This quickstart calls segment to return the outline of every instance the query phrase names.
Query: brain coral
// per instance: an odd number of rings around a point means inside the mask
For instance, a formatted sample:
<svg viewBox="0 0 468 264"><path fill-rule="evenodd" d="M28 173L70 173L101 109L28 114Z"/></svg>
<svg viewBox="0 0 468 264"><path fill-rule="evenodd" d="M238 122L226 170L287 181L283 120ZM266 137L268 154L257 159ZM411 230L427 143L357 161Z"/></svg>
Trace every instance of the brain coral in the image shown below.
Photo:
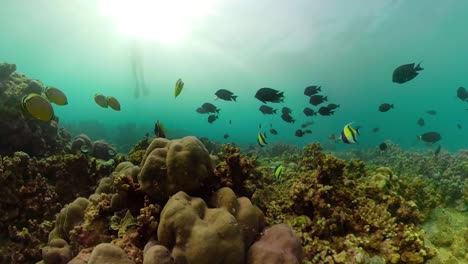
<svg viewBox="0 0 468 264"><path fill-rule="evenodd" d="M213 172L210 156L203 144L196 137L188 136L180 139L170 140L162 138L157 138L152 141L145 154L141 166L141 170L138 176L138 180L142 190L155 199L160 200L166 200L172 195L180 191L184 191L191 194L195 194L200 191L205 181Z"/></svg>

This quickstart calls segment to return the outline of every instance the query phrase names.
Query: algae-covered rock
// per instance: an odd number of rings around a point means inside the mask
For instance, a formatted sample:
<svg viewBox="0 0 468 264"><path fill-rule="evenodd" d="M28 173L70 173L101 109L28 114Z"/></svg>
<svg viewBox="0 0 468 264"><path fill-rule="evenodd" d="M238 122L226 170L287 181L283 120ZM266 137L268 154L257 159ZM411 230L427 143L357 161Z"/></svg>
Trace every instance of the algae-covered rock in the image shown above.
<svg viewBox="0 0 468 264"><path fill-rule="evenodd" d="M16 71L16 66L15 64L1 63L0 64L0 79L6 79L4 78L8 77Z"/></svg>
<svg viewBox="0 0 468 264"><path fill-rule="evenodd" d="M170 140L162 138L157 138L152 141L145 154L141 166L141 170L138 176L138 180L142 190L155 199L160 200L167 200L169 196L181 191L187 192L191 194L195 194L200 191L205 181L212 173L212 166L209 154L203 144L195 137L190 136L180 139Z"/></svg>
<svg viewBox="0 0 468 264"><path fill-rule="evenodd" d="M128 257L122 249L114 245L107 243L103 243L96 246L92 252L88 262L88 264L135 264Z"/></svg>
<svg viewBox="0 0 468 264"><path fill-rule="evenodd" d="M160 245L156 245L152 246L145 252L143 264L174 264L174 260L171 255L170 251L165 247Z"/></svg>
<svg viewBox="0 0 468 264"><path fill-rule="evenodd" d="M70 261L72 257L72 253L69 245L65 240L61 239L54 239L50 241L48 246L44 247L42 250L42 254L43 260L45 264L66 264Z"/></svg>
<svg viewBox="0 0 468 264"><path fill-rule="evenodd" d="M60 238L69 241L69 233L75 226L80 224L84 220L84 216L85 210L90 203L86 198L79 197L71 203L61 210L61 211L57 217L55 227L49 235L49 242L56 238Z"/></svg>

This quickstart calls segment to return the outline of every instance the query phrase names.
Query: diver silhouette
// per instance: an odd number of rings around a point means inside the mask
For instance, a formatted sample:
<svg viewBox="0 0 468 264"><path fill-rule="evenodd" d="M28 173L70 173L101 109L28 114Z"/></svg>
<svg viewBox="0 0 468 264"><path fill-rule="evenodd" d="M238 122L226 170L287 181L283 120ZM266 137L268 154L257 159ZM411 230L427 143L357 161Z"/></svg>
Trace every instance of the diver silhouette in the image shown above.
<svg viewBox="0 0 468 264"><path fill-rule="evenodd" d="M140 96L140 92L142 92L144 96L148 95L148 91L146 87L144 79L143 58L142 54L143 52L141 47L137 41L133 41L132 43L131 50L131 59L132 69L134 77L136 83L135 92L135 97L139 97Z"/></svg>

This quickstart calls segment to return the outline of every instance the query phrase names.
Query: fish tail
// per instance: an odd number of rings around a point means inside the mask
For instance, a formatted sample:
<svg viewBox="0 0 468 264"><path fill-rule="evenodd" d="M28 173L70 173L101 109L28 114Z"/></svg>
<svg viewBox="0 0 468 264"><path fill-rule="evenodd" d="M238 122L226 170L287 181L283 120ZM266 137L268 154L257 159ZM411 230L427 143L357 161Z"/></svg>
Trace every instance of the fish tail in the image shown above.
<svg viewBox="0 0 468 264"><path fill-rule="evenodd" d="M421 140L421 136L420 135L416 135L417 139L417 140Z"/></svg>
<svg viewBox="0 0 468 264"><path fill-rule="evenodd" d="M415 72L416 71L424 70L424 68L423 68L419 65L423 62L422 61L419 63L418 64L415 68Z"/></svg>
<svg viewBox="0 0 468 264"><path fill-rule="evenodd" d="M321 87L320 85L317 89L317 91L321 91Z"/></svg>
<svg viewBox="0 0 468 264"><path fill-rule="evenodd" d="M239 96L231 96L231 99L236 102L236 98Z"/></svg>
<svg viewBox="0 0 468 264"><path fill-rule="evenodd" d="M328 100L327 96L324 96L323 99L324 101L328 101Z"/></svg>
<svg viewBox="0 0 468 264"><path fill-rule="evenodd" d="M277 109L273 109L272 113L273 111L273 114L275 114L277 113Z"/></svg>
<svg viewBox="0 0 468 264"><path fill-rule="evenodd" d="M219 111L222 109L216 109L215 112L219 114Z"/></svg>

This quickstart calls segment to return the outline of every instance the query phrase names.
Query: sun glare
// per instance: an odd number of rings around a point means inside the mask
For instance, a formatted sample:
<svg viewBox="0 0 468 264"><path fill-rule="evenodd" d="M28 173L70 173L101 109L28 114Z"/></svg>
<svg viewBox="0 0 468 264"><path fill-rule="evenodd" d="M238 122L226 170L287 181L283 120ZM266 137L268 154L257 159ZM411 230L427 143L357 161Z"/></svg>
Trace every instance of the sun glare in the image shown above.
<svg viewBox="0 0 468 264"><path fill-rule="evenodd" d="M183 41L191 32L200 20L212 11L214 0L100 0L99 7L102 13L109 18L119 32L129 37L142 40L152 40L167 43L177 43Z"/></svg>

